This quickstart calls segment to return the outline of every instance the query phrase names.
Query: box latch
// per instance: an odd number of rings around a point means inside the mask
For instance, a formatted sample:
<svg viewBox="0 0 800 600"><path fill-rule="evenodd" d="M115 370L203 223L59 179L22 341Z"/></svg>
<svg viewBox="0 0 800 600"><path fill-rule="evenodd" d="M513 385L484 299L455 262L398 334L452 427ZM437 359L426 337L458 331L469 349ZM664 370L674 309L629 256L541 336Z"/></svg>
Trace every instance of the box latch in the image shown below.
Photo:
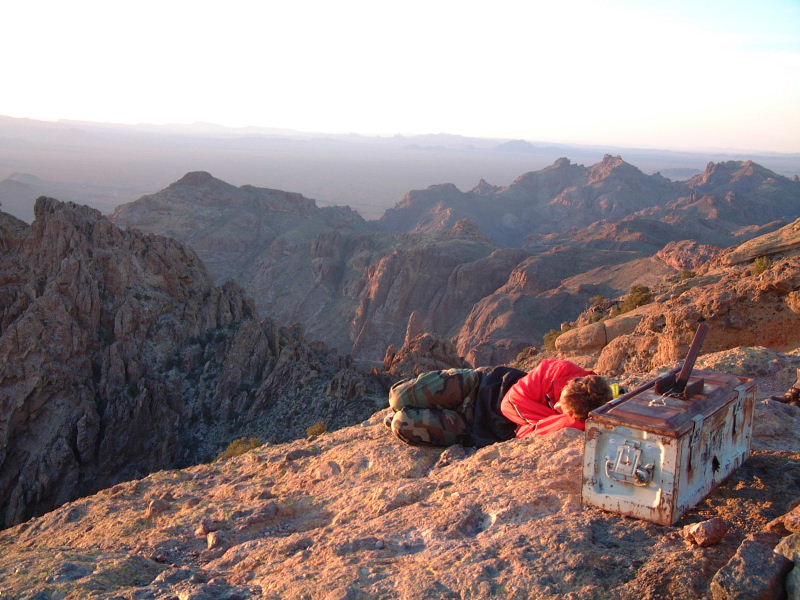
<svg viewBox="0 0 800 600"><path fill-rule="evenodd" d="M642 460L642 450L639 443L626 440L624 444L618 447L615 461L606 455L605 460L605 470L606 476L610 479L623 483L640 486L647 486L653 478L654 464L639 465Z"/></svg>

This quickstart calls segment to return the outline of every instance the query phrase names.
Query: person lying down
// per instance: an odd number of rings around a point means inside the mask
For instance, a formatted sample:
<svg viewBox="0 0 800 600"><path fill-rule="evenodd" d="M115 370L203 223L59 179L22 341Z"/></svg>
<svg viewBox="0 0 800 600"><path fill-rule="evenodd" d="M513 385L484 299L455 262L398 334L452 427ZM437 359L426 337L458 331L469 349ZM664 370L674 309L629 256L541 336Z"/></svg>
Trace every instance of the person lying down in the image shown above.
<svg viewBox="0 0 800 600"><path fill-rule="evenodd" d="M567 360L545 359L530 373L509 367L484 367L476 369L452 369L428 372L398 382L390 388L389 403L393 412L383 421L399 439L411 445L448 446L456 444L480 447L517 437L521 438L534 434L547 434L569 427L583 430L589 412L611 400L613 395L610 386L602 377Z"/></svg>

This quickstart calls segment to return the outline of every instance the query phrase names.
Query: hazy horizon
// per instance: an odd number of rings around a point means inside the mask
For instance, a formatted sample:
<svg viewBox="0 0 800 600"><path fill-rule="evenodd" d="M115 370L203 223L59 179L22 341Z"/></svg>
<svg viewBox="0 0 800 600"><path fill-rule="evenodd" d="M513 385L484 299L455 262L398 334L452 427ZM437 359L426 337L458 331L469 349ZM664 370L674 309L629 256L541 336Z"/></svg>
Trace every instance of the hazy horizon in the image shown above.
<svg viewBox="0 0 800 600"><path fill-rule="evenodd" d="M252 124L237 126L231 126L207 121L175 122L118 122L63 118L43 119L0 114L0 118L6 118L64 125L88 125L93 126L136 129L143 131L155 129L171 134L178 133L215 134L227 137L240 137L293 135L307 137L329 136L349 138L361 138L379 140L426 138L431 137L463 138L469 140L482 140L488 143L493 142L522 141L537 145L545 144L554 146L605 149L609 151L624 150L648 150L702 155L708 153L727 153L740 156L749 154L770 155L800 155L800 143L795 151L774 151L761 148L727 147L688 148L679 146L663 146L655 144L629 145L606 142L573 142L557 139L528 139L520 137L473 136L453 131L424 131L413 133L368 133L356 131L328 131L287 128L266 124Z"/></svg>
<svg viewBox="0 0 800 600"><path fill-rule="evenodd" d="M191 171L205 171L233 185L251 185L300 193L323 205L348 205L370 220L400 201L407 192L449 182L466 192L482 180L504 187L526 172L540 170L563 156L586 166L599 162L606 153L622 155L623 159L646 173L659 172L673 179L684 179L703 170L709 161L752 160L782 175L792 176L800 173L800 154L701 152L522 142L441 134L381 138L282 131L250 130L245 134L208 125L132 126L83 122L49 122L0 116L0 199L2 210L30 222L34 200L41 194L89 205L109 214L117 206L166 187ZM8 179L15 174L34 175L39 181L24 176Z"/></svg>
<svg viewBox="0 0 800 600"><path fill-rule="evenodd" d="M443 131L463 136L570 144L699 151L799 153L800 149L800 4L793 0L766 0L760 3L677 0L643 5L632 0L578 1L566 5L516 0L498 1L489 9L482 3L445 0L434 3L412 0L401 5L348 0L332 4L313 0L290 3L233 1L222 8L216 3L178 0L167 4L146 0L133 4L80 0L68 4L47 0L9 5L4 15L9 26L0 41L0 49L7 55L5 80L17 82L0 96L0 114L23 118L121 123L216 123L230 127L266 127L333 134L414 135Z"/></svg>

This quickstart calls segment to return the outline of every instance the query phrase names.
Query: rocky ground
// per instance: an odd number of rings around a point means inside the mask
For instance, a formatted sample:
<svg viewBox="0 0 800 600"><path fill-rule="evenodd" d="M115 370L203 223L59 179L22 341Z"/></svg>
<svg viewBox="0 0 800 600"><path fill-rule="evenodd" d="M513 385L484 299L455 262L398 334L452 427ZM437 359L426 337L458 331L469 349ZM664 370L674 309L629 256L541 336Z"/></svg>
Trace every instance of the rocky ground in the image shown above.
<svg viewBox="0 0 800 600"><path fill-rule="evenodd" d="M67 504L44 516L0 532L0 599L62 598L228 598L311 599L568 598L690 599L755 597L752 586L769 577L783 579L790 563L769 551L793 523L788 517L781 526L776 521L800 501L800 408L763 400L756 410L753 454L746 464L674 526L661 526L581 506L582 433L571 429L549 436L500 443L480 450L411 448L394 439L382 424L383 410L360 425L286 444L262 446L239 457L180 470L162 471ZM704 357L706 368L738 365L764 380L787 376L796 356L748 348ZM722 516L730 528L720 543L703 548L679 535L683 526ZM783 367L771 373L764 371L777 360Z"/></svg>

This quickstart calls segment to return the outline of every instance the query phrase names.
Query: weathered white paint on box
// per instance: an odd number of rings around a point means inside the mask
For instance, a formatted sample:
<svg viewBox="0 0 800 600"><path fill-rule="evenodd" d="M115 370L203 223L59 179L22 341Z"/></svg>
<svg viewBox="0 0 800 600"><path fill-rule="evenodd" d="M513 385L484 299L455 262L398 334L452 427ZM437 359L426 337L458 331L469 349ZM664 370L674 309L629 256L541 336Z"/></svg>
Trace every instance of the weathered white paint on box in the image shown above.
<svg viewBox="0 0 800 600"><path fill-rule="evenodd" d="M617 513L667 525L674 523L744 462L749 457L755 399L755 384L750 380L731 375L706 371L695 371L689 381L690 385L702 378L705 383L703 392L686 399L659 394L652 388L633 395L626 395L592 412L586 424L582 496L584 503Z"/></svg>

